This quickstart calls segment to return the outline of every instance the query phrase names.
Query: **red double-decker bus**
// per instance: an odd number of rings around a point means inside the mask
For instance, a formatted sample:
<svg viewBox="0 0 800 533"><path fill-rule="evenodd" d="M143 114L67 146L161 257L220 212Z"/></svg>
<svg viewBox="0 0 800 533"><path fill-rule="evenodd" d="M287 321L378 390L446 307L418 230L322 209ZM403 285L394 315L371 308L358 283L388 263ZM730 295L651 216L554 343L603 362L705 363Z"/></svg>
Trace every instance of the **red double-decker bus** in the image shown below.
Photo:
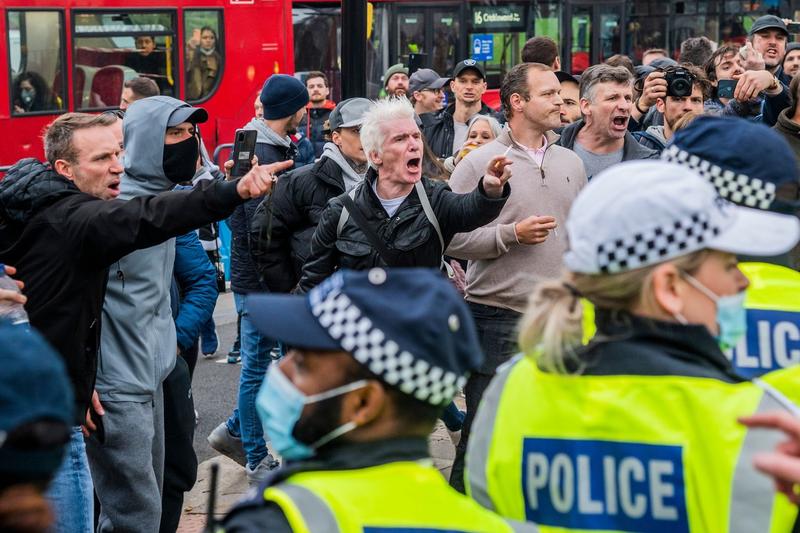
<svg viewBox="0 0 800 533"><path fill-rule="evenodd" d="M124 82L137 76L149 77L157 83L161 92L202 106L210 113L211 121L201 130L206 145L211 151L219 143L233 139L233 131L253 117L253 102L256 92L268 75L277 72L294 72L292 44L292 8L290 0L177 0L168 4L155 0L5 0L0 6L0 65L4 78L0 88L0 170L23 157L43 157L41 139L42 128L59 114L69 111L95 112L118 107Z"/></svg>

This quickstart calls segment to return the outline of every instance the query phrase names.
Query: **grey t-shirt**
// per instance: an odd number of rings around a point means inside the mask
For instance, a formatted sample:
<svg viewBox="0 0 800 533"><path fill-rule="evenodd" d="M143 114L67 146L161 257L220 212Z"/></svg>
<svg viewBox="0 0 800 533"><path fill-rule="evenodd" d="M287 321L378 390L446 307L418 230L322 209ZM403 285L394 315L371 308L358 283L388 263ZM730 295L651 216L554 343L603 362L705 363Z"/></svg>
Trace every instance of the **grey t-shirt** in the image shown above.
<svg viewBox="0 0 800 533"><path fill-rule="evenodd" d="M573 150L583 162L585 167L587 178L590 179L603 170L615 164L622 162L624 148L608 154L597 154L588 150L577 141L575 141Z"/></svg>
<svg viewBox="0 0 800 533"><path fill-rule="evenodd" d="M452 151L453 155L459 150L467 138L468 127L466 123L461 123L454 120L454 129L453 146Z"/></svg>

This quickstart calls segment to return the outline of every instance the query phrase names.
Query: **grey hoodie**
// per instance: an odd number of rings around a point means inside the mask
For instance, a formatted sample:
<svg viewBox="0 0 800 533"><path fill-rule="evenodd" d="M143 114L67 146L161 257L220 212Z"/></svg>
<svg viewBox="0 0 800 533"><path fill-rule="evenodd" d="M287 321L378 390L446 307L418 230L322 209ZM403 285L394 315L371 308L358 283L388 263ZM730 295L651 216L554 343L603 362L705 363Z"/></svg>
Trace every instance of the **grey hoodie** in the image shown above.
<svg viewBox="0 0 800 533"><path fill-rule="evenodd" d="M359 174L354 170L338 147L338 146L331 142L327 142L324 146L322 154L320 158L331 158L342 170L342 176L347 193L363 181L366 174L366 164L364 174Z"/></svg>
<svg viewBox="0 0 800 533"><path fill-rule="evenodd" d="M175 240L171 239L161 244L133 252L111 266L103 309L101 341L96 387L101 399L107 401L148 401L173 368L176 360L177 338L170 305L170 288L175 256ZM164 174L162 164L164 142L168 119L175 110L188 104L167 96L156 96L137 101L127 110L123 124L125 145L124 170L120 186L120 199L127 200L139 196L156 194L173 189L174 185Z"/></svg>
<svg viewBox="0 0 800 533"><path fill-rule="evenodd" d="M263 143L283 147L289 147L291 144L291 140L288 136L282 137L280 136L269 127L266 124L262 119L253 118L249 123L245 125L243 129L248 130L253 130L257 131L257 143Z"/></svg>

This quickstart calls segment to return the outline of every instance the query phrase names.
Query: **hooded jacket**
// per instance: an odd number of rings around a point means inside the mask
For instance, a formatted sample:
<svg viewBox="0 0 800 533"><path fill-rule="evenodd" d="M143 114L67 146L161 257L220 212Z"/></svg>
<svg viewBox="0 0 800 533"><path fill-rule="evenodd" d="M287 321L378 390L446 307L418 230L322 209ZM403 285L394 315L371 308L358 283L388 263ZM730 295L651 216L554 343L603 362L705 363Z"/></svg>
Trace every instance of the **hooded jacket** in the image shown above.
<svg viewBox="0 0 800 533"><path fill-rule="evenodd" d="M250 235L251 255L263 280L271 292L290 292L299 281L302 267L310 252L311 239L323 212L331 199L353 188L356 177L362 180L349 165L335 144L327 143L321 159L315 164L295 170L278 181L272 198L266 197L258 207L253 217Z"/></svg>
<svg viewBox="0 0 800 533"><path fill-rule="evenodd" d="M170 237L187 232L201 222L224 218L241 200L236 192L236 183L216 181L205 184L203 188L154 196L139 197L129 201L103 200L82 192L70 181L35 159L23 159L15 164L0 183L0 262L15 266L18 271L16 278L27 283L24 291L28 298L25 306L32 326L39 330L64 359L75 394L75 425L83 424L94 386L101 332L101 313L108 275L109 266L136 249L152 246Z"/></svg>
<svg viewBox="0 0 800 533"><path fill-rule="evenodd" d="M665 137L663 124L658 126L649 126L646 131L637 131L632 134L637 141L644 146L659 153L663 151L668 142Z"/></svg>
<svg viewBox="0 0 800 533"><path fill-rule="evenodd" d="M788 108L780 113L777 123L773 128L785 138L794 153L799 164L800 162L800 126L797 122L793 121L789 113L792 109Z"/></svg>
<svg viewBox="0 0 800 533"><path fill-rule="evenodd" d="M453 144L455 132L453 113L455 112L455 102L447 107L435 113L426 113L419 116L423 124L422 129L426 141L434 154L440 159L444 159L453 155ZM494 116L494 111L482 102L481 108L478 114Z"/></svg>
<svg viewBox="0 0 800 533"><path fill-rule="evenodd" d="M148 401L175 365L177 338L170 305L170 290L175 257L175 240L171 239L149 248L138 250L120 259L110 269L103 311L103 326L96 387L102 401ZM177 109L189 105L170 97L158 96L138 101L128 109L123 125L126 150L125 169L120 186L120 200L127 200L172 190L175 184L164 175L162 159L168 119ZM212 221L214 217L197 220L196 227Z"/></svg>
<svg viewBox="0 0 800 533"><path fill-rule="evenodd" d="M262 199L251 199L235 210L229 221L232 236L231 251L231 290L236 293L243 294L256 291L263 291L267 288L264 281L260 277L251 255L255 243L251 243L249 239L249 232L255 212ZM257 130L256 154L260 165L295 159L298 155L297 148L288 137L282 137L269 128L263 120L254 118L243 128Z"/></svg>

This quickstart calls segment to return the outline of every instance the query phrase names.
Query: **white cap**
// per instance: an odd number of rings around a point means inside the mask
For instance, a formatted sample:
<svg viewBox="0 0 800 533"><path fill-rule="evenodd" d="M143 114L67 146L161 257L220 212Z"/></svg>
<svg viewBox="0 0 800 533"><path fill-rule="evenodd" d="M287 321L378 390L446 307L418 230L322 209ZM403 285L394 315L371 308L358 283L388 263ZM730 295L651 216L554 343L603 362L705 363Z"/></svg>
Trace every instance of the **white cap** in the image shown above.
<svg viewBox="0 0 800 533"><path fill-rule="evenodd" d="M564 257L566 265L571 271L589 274L622 272L655 264L707 248L737 254L756 256L772 256L782 254L793 248L800 238L800 220L796 217L737 206L719 197L713 186L689 168L661 161L634 161L616 165L598 174L581 192L573 203L566 224L570 246Z"/></svg>

